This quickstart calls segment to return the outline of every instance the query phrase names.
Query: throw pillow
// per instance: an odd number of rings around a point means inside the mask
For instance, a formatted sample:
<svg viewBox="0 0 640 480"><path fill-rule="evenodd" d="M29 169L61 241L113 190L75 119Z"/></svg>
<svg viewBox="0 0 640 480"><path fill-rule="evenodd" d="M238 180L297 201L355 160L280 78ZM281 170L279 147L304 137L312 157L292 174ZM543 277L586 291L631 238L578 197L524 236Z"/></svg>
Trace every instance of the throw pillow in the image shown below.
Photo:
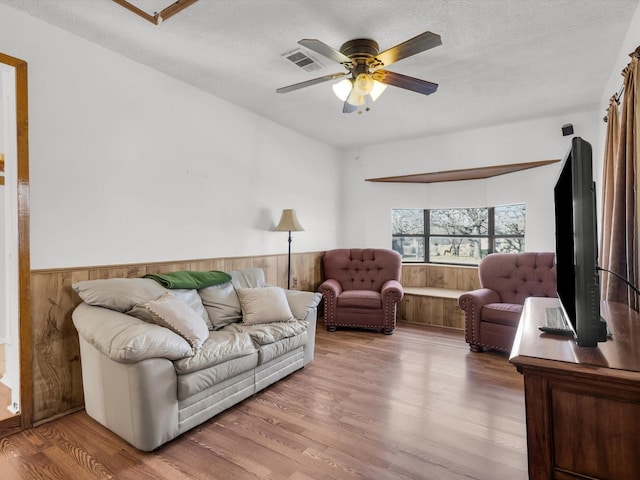
<svg viewBox="0 0 640 480"><path fill-rule="evenodd" d="M264 270L261 268L247 268L229 272L231 276L231 281L236 289L243 288L260 288L266 286Z"/></svg>
<svg viewBox="0 0 640 480"><path fill-rule="evenodd" d="M199 315L203 318L209 329L212 330L213 328L209 319L208 313L205 308L199 295L198 291L194 289L172 289L171 293L182 300L186 303Z"/></svg>
<svg viewBox="0 0 640 480"><path fill-rule="evenodd" d="M199 349L209 336L209 331L204 319L195 312L190 306L180 299L168 292L156 299L148 302L144 305L152 315L155 323L159 325L167 328L182 336L195 349Z"/></svg>
<svg viewBox="0 0 640 480"><path fill-rule="evenodd" d="M83 301L89 305L98 306L125 313L132 309L136 304L146 302L157 298L168 291L156 282L150 279L138 278L111 278L109 279L102 279L82 281L74 283L72 287L78 294Z"/></svg>
<svg viewBox="0 0 640 480"><path fill-rule="evenodd" d="M194 310L199 315L203 318L209 330L213 330L208 314L197 291L198 290L180 289L172 289L170 293L182 300ZM131 310L124 312L128 315L132 316L149 323L156 323L152 315L146 307L144 303L136 304ZM157 298L147 299L145 302Z"/></svg>
<svg viewBox="0 0 640 480"><path fill-rule="evenodd" d="M241 308L236 290L230 281L225 284L203 288L198 290L199 294L212 326L212 330L218 330L232 323L239 322L242 320L242 313Z"/></svg>
<svg viewBox="0 0 640 480"><path fill-rule="evenodd" d="M252 325L275 322L290 321L294 319L293 315L289 306L283 289L279 287L265 287L261 288L241 288L237 290L243 317L243 324L248 325Z"/></svg>

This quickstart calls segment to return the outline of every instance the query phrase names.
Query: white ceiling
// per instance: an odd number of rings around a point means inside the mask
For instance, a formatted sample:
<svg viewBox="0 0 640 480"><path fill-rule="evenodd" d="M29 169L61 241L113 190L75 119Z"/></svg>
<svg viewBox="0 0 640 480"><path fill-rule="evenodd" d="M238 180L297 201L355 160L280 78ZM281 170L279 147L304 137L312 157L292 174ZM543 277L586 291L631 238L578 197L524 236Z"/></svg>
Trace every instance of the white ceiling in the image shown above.
<svg viewBox="0 0 640 480"><path fill-rule="evenodd" d="M296 131L340 148L448 132L596 108L612 70L625 34L640 0L225 0L202 0L156 26L109 0L0 0L4 3L252 111ZM390 86L368 112L361 115L342 113L342 103L333 94L330 81L285 94L275 94L276 88L345 70L338 64L314 54L326 66L311 75L283 59L280 55L297 47L297 40L314 37L337 49L348 39L373 38L384 50L427 30L441 34L443 45L393 64L387 69L440 84L437 92L429 97ZM135 4L151 13L169 6L173 0L133 0Z"/></svg>

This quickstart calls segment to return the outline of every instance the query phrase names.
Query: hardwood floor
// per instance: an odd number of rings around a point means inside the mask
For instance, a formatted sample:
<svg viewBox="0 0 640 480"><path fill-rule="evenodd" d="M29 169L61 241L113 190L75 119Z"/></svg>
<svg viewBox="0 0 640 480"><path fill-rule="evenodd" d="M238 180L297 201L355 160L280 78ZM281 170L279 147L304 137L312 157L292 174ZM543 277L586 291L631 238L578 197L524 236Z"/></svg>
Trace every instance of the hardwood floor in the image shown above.
<svg viewBox="0 0 640 480"><path fill-rule="evenodd" d="M82 411L0 440L0 477L10 479L158 479L162 480L205 479L285 479L296 480L343 479L447 479L514 480L527 478L525 417L522 379L503 353L470 353L460 332L401 323L392 336L366 332L343 330L328 334L321 324L318 328L315 359L311 364L151 453L139 452L92 420Z"/></svg>

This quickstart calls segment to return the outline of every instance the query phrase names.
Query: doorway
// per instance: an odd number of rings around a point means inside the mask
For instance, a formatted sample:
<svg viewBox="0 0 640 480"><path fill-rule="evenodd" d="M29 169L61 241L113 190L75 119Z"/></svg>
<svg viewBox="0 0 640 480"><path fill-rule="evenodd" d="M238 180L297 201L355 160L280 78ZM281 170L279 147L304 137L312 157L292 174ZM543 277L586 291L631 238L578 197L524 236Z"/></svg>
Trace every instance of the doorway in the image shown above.
<svg viewBox="0 0 640 480"><path fill-rule="evenodd" d="M10 375L7 371L7 360L10 355L10 351L7 351L8 336L7 313L6 315L7 303L7 290L6 279L7 275L6 258L6 243L5 234L7 229L5 223L6 196L7 190L5 186L5 156L3 152L6 151L4 139L4 127L5 122L4 116L0 118L0 128L3 132L0 136L0 222L3 226L3 233L0 237L0 277L0 421L9 418L15 414L12 408L13 404L11 383L9 379ZM3 95L0 95L0 112L5 112L4 103L4 89L0 88ZM2 76L0 73L0 81L3 81ZM10 364L15 363L10 360Z"/></svg>
<svg viewBox="0 0 640 480"><path fill-rule="evenodd" d="M3 228L0 243L0 264L2 275L0 283L0 366L4 365L0 382L0 437L32 427L33 393L31 358L31 323L29 235L29 190L27 62L0 53L0 150L2 165L0 192L0 218Z"/></svg>

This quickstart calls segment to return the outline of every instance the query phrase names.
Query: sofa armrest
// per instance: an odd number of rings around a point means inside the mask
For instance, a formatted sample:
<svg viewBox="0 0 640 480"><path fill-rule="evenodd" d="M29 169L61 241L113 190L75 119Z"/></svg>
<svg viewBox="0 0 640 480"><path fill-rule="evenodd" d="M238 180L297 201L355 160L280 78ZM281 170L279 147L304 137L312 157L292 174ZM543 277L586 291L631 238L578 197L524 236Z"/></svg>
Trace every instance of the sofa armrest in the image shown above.
<svg viewBox="0 0 640 480"><path fill-rule="evenodd" d="M323 302L324 320L326 326L332 324L336 314L338 296L342 293L343 290L340 282L334 279L327 279L318 287L318 291L322 294Z"/></svg>
<svg viewBox="0 0 640 480"><path fill-rule="evenodd" d="M400 283L396 280L388 280L383 284L380 292L382 304L383 316L383 330L386 335L392 333L395 328L396 322L396 309L397 305L404 296L404 290Z"/></svg>
<svg viewBox="0 0 640 480"><path fill-rule="evenodd" d="M312 361L314 357L317 314L317 307L322 298L321 293L303 291L289 290L285 289L285 294L290 307L295 318L307 322L308 326L307 331L307 341L304 352L304 366Z"/></svg>
<svg viewBox="0 0 640 480"><path fill-rule="evenodd" d="M341 294L343 290L340 282L334 279L327 279L319 286L318 290L324 298L326 295L331 296L337 298Z"/></svg>
<svg viewBox="0 0 640 480"><path fill-rule="evenodd" d="M334 311L337 305L337 299L343 290L340 282L334 279L326 279L318 288L318 290L322 296L324 303L325 320L326 320L327 312Z"/></svg>
<svg viewBox="0 0 640 480"><path fill-rule="evenodd" d="M80 336L89 344L112 360L122 363L133 363L152 358L164 358L170 360L175 360L193 355L193 350L188 342L184 338L168 329L154 324L147 323L136 318L113 310L81 303L74 311L72 315L73 322Z"/></svg>
<svg viewBox="0 0 640 480"><path fill-rule="evenodd" d="M309 309L317 307L322 298L321 293L314 292L291 290L284 289L284 292L291 311L296 319L301 320L305 320Z"/></svg>
<svg viewBox="0 0 640 480"><path fill-rule="evenodd" d="M500 296L496 291L485 288L479 289L463 293L458 300L459 307L463 310L465 319L465 339L467 343L473 344L477 343L478 339L480 323L480 315L483 306L490 303L496 303L500 302Z"/></svg>
<svg viewBox="0 0 640 480"><path fill-rule="evenodd" d="M500 296L496 291L486 288L479 289L463 293L459 298L459 306L465 311L469 306L474 305L478 308L490 303L500 303Z"/></svg>
<svg viewBox="0 0 640 480"><path fill-rule="evenodd" d="M403 298L404 294L403 288L400 283L396 280L387 280L383 285L381 289L381 297L384 304L388 302L398 303Z"/></svg>
<svg viewBox="0 0 640 480"><path fill-rule="evenodd" d="M80 347L85 408L88 415L115 433L140 450L151 451L180 434L178 422L177 375L172 362L162 358L147 359L136 363L121 363L108 358L80 337Z"/></svg>

